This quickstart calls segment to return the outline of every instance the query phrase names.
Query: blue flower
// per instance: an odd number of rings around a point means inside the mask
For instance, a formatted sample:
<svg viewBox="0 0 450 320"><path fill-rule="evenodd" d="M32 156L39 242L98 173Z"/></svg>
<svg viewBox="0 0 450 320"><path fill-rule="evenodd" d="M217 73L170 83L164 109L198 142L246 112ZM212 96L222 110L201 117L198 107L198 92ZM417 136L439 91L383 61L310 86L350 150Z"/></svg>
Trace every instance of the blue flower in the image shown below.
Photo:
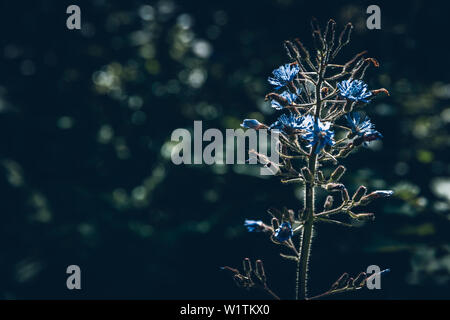
<svg viewBox="0 0 450 320"><path fill-rule="evenodd" d="M367 133L371 133L375 131L374 129L374 125L367 116L363 119L361 118L361 114L357 112L355 112L351 114L353 115L346 114L345 117L351 129L353 134L360 136L362 136Z"/></svg>
<svg viewBox="0 0 450 320"><path fill-rule="evenodd" d="M290 223L289 222L285 222L281 224L278 229L275 230L274 235L275 239L281 242L289 240L293 235L293 231Z"/></svg>
<svg viewBox="0 0 450 320"><path fill-rule="evenodd" d="M333 139L334 137L334 131L330 130L331 122L322 123L318 118L316 122L315 120L312 125L306 128L307 133L303 135L303 138L309 142L308 147L316 146L315 151L316 154L320 153L320 152L326 145L333 146L335 143Z"/></svg>
<svg viewBox="0 0 450 320"><path fill-rule="evenodd" d="M289 105L293 104L297 98L298 96L299 95L289 92L291 91L284 91L284 92L280 94L280 96L286 99ZM284 108L284 106L274 99L271 102L271 106L277 110L280 110ZM300 90L299 89L298 94L300 94Z"/></svg>
<svg viewBox="0 0 450 320"><path fill-rule="evenodd" d="M248 230L250 232L260 232L264 230L265 228L265 226L263 222L259 220L252 220L246 219L244 225Z"/></svg>
<svg viewBox="0 0 450 320"><path fill-rule="evenodd" d="M263 126L258 120L254 119L244 119L242 124L240 126L244 128L251 129L258 129L262 127Z"/></svg>
<svg viewBox="0 0 450 320"><path fill-rule="evenodd" d="M298 65L296 64L285 64L284 66L280 66L277 70L276 68L273 72L272 71L273 77L268 77L268 82L273 85L274 85L276 90L286 85L293 80L299 71L300 70Z"/></svg>
<svg viewBox="0 0 450 320"><path fill-rule="evenodd" d="M362 101L366 103L369 101L365 98L372 96L372 92L367 89L367 84L360 80L353 80L349 79L341 82L336 85L340 91L340 95L350 100L357 101Z"/></svg>
<svg viewBox="0 0 450 320"><path fill-rule="evenodd" d="M283 114L279 117L277 121L272 124L269 128L270 130L275 129L277 129L284 133L290 135L288 134L294 133L295 130L306 130L310 122L310 117L304 117L290 113L289 115Z"/></svg>

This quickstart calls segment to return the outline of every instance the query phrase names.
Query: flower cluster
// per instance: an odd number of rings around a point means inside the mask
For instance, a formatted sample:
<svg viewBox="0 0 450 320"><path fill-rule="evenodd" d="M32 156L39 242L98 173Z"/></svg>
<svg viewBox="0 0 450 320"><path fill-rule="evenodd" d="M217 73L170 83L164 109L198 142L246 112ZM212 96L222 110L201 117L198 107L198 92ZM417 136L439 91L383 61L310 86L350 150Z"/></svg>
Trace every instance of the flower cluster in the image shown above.
<svg viewBox="0 0 450 320"><path fill-rule="evenodd" d="M249 232L265 232L273 242L289 250L291 255L280 253L281 257L297 263L296 298L307 299L307 271L313 238L313 228L315 224L324 222L342 226L353 227L352 221L369 221L375 218L375 213L358 210L375 200L392 196L393 192L389 190L380 190L367 193L366 186L360 186L351 198L345 185L339 181L347 170L339 161L347 156L360 146L383 137L376 129L369 117L353 110L362 106L381 93L389 94L385 88L369 90L367 84L362 80L368 67L372 64L379 65L375 59L362 57L366 52L359 53L347 63L333 63L333 68L326 68L348 42L352 28L350 23L344 29L338 39L335 39L335 21L329 20L324 33L313 23L313 35L317 38L314 59L300 41L284 41L291 62L283 65L274 70L268 81L278 92L267 93L266 98L274 109L281 112L273 123L267 125L255 119L245 119L241 126L248 129L266 129L270 132L279 131L280 152L279 174L282 183L300 183L305 190L303 207L298 209L297 215L293 209L271 210L272 222L270 226L259 220L245 220L244 224ZM319 297L362 288L368 276L362 271L356 278L342 277L326 292ZM321 210L317 207L317 191L320 188L329 193ZM323 172L332 172L327 178ZM294 241L293 237L299 237L300 241ZM331 165L337 166L334 170Z"/></svg>

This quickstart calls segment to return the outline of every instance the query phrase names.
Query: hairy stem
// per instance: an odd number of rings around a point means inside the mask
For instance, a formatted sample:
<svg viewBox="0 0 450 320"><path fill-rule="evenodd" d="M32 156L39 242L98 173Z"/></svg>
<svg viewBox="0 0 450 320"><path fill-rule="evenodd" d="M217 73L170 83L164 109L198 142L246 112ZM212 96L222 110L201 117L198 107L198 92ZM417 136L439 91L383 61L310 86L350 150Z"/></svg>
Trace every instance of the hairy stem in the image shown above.
<svg viewBox="0 0 450 320"><path fill-rule="evenodd" d="M312 181L307 181L305 185L305 222L301 239L299 251L300 254L297 266L296 299L307 299L307 277L309 260L311 249L313 232L314 216L314 206L315 184L314 180ZM320 114L322 105L321 90L322 89L324 64L320 63L318 67L318 77L315 89L315 113L314 117L316 121L320 118ZM316 174L317 154L315 153L317 144L312 147L308 160L308 168L314 178Z"/></svg>
<svg viewBox="0 0 450 320"><path fill-rule="evenodd" d="M310 252L312 240L314 216L314 182L307 182L305 188L305 198L306 218L301 239L300 248L300 254L297 266L297 282L296 299L306 299L307 287L307 275ZM312 174L315 175L316 163L317 156L312 149L308 166Z"/></svg>

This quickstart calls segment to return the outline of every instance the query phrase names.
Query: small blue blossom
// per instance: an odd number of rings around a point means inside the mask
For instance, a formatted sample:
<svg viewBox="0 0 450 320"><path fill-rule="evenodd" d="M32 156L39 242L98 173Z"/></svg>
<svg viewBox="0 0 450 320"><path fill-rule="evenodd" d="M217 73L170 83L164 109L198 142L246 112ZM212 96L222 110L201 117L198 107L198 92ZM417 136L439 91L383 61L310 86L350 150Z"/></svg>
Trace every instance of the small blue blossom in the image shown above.
<svg viewBox="0 0 450 320"><path fill-rule="evenodd" d="M293 231L290 223L289 222L285 222L281 224L278 229L275 230L274 235L275 239L281 242L289 240L293 235Z"/></svg>
<svg viewBox="0 0 450 320"><path fill-rule="evenodd" d="M367 89L367 84L360 80L353 80L349 79L341 82L337 84L337 88L340 90L340 95L350 100L357 101L362 101L366 103L369 102L366 98L372 96L372 92Z"/></svg>
<svg viewBox="0 0 450 320"><path fill-rule="evenodd" d="M317 120L312 123L314 124L306 128L307 133L303 135L303 138L309 142L308 147L316 146L315 151L316 154L320 153L321 150L327 145L333 146L335 143L333 139L334 137L334 132L330 129L331 123L327 122L323 123L318 119Z"/></svg>
<svg viewBox="0 0 450 320"><path fill-rule="evenodd" d="M248 230L250 232L260 232L264 230L265 228L265 227L264 223L260 220L252 220L246 219L244 225Z"/></svg>
<svg viewBox="0 0 450 320"><path fill-rule="evenodd" d="M263 126L258 120L254 119L244 119L242 124L240 126L244 128L251 129L257 129Z"/></svg>
<svg viewBox="0 0 450 320"><path fill-rule="evenodd" d="M367 133L371 133L375 131L374 129L374 125L367 116L363 119L361 118L361 114L357 112L352 113L352 115L348 114L344 115L351 129L353 134L360 136L362 136Z"/></svg>
<svg viewBox="0 0 450 320"><path fill-rule="evenodd" d="M277 69L276 69L272 72L273 76L268 78L268 82L273 85L274 85L276 90L286 85L293 80L299 71L300 70L298 65L296 64L285 64L284 66L281 66Z"/></svg>
<svg viewBox="0 0 450 320"><path fill-rule="evenodd" d="M286 99L289 105L293 104L297 98L299 96L296 94L292 93L289 91L284 91L284 92L280 94L280 96ZM279 102L274 99L271 102L271 106L277 110L280 110L284 108ZM298 92L298 94L300 93L300 89Z"/></svg>
<svg viewBox="0 0 450 320"><path fill-rule="evenodd" d="M289 115L283 114L279 117L277 121L272 124L269 128L270 130L275 129L277 129L286 134L291 134L295 130L306 130L310 122L309 117L304 117L290 113Z"/></svg>

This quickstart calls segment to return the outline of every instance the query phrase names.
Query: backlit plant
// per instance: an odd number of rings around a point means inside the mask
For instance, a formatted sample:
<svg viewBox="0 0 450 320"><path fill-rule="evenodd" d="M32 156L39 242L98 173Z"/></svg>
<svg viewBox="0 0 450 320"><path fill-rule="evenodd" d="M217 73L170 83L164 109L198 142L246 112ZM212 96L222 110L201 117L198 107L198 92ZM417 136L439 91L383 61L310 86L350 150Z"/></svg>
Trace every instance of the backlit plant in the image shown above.
<svg viewBox="0 0 450 320"><path fill-rule="evenodd" d="M286 209L281 210L270 209L271 225L259 220L246 220L245 225L249 232L265 232L274 243L290 250L291 254L280 253L281 257L295 262L297 266L295 299L315 298L308 296L308 268L315 225L319 223L329 223L337 225L351 227L351 223L343 222L341 218L347 216L352 220L374 220L374 213L360 212L360 209L376 199L392 196L392 191L382 190L368 192L366 186L360 186L351 198L345 185L339 182L346 169L340 162L356 149L382 137L369 118L356 111L363 108L379 94L389 94L385 88L370 90L363 79L369 66L379 67L378 62L373 58L365 58L366 52L357 53L351 60L343 64L333 63L341 50L349 43L353 26L349 23L336 38L335 29L336 23L331 19L323 32L314 20L312 24L315 51L311 54L298 39L284 43L290 62L277 68L268 79L274 91L266 95L266 100L270 101L272 107L282 114L271 124L264 124L254 119L245 119L241 125L245 128L256 129L278 130L281 146L278 151L280 156L280 164L273 164L280 169L277 173L283 183L300 183L304 189L304 203L302 208L296 212ZM260 288L278 300L277 295L270 290L266 281L266 275L261 261L257 260L254 268L247 257L243 262L244 272L228 267L223 268L232 272L234 279L239 286L246 288ZM315 297L322 297L334 294L363 288L369 278L364 271L352 278L345 273L324 293ZM331 193L326 197L323 209L317 207L315 195L319 187ZM332 175L326 177L322 170L328 166ZM255 150L250 151L261 157Z"/></svg>

